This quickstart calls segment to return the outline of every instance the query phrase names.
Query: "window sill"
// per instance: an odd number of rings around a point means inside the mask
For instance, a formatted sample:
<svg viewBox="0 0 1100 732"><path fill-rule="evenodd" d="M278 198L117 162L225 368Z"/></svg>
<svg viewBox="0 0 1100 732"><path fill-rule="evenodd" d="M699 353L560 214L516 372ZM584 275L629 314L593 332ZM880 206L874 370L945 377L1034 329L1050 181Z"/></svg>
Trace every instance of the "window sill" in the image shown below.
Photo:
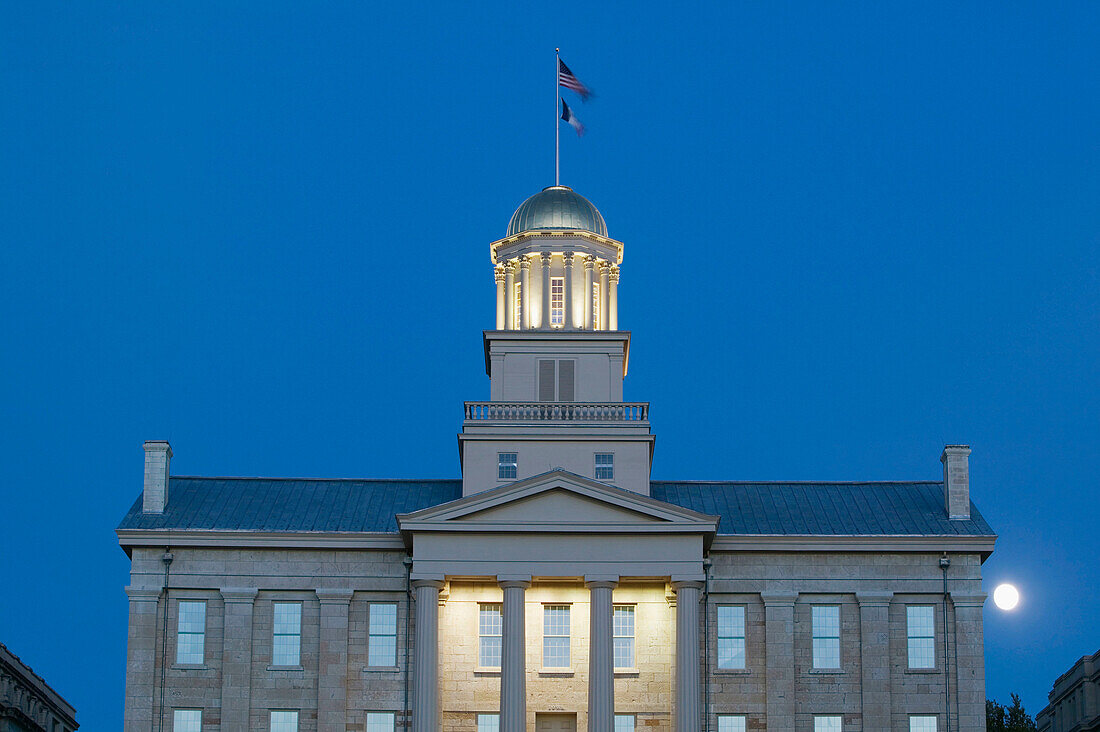
<svg viewBox="0 0 1100 732"><path fill-rule="evenodd" d="M843 669L837 668L813 668L808 671L809 674L820 675L841 675L847 673Z"/></svg>
<svg viewBox="0 0 1100 732"><path fill-rule="evenodd" d="M174 663L170 668L174 670L204 670L210 668L210 667L204 664Z"/></svg>
<svg viewBox="0 0 1100 732"><path fill-rule="evenodd" d="M940 669L936 668L907 668L904 673L911 674L937 674L941 673Z"/></svg>
<svg viewBox="0 0 1100 732"><path fill-rule="evenodd" d="M270 672L304 672L304 668L300 665L269 665L266 670Z"/></svg>
<svg viewBox="0 0 1100 732"><path fill-rule="evenodd" d="M713 670L713 673L721 675L748 675L752 673L751 669L743 668L718 668Z"/></svg>
<svg viewBox="0 0 1100 732"><path fill-rule="evenodd" d="M538 672L539 676L552 677L570 677L574 676L574 670L571 668L541 668Z"/></svg>
<svg viewBox="0 0 1100 732"><path fill-rule="evenodd" d="M616 678L622 677L627 678L639 676L640 672L638 668L614 668L613 673Z"/></svg>
<svg viewBox="0 0 1100 732"><path fill-rule="evenodd" d="M486 676L500 676L502 670L498 667L476 667L472 670L475 675Z"/></svg>
<svg viewBox="0 0 1100 732"><path fill-rule="evenodd" d="M362 672L367 673L386 673L399 672L400 668L395 665L393 666L366 666L362 668Z"/></svg>

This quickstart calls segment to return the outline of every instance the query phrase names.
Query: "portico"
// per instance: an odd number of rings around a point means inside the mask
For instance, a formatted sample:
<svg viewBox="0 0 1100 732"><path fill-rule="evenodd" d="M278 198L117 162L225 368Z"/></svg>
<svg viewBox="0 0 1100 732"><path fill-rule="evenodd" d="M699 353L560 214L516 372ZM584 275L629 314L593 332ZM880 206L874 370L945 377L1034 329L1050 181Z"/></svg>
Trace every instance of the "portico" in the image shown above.
<svg viewBox="0 0 1100 732"><path fill-rule="evenodd" d="M417 684L413 707L413 729L422 732L445 729L438 700L458 698L446 691L451 676L479 685L461 711L499 713L500 732L518 732L534 727L535 713L558 712L577 713L579 727L595 732L613 732L615 713L625 711L616 696L616 677L624 687L645 674L646 685L669 688L667 695L627 694L629 711L675 717L675 729L698 730L701 714L698 679L700 604L703 553L717 527L717 518L685 510L560 470L398 518L399 526L413 553L412 581L416 589L417 627L440 628L441 613L454 613L444 624L459 644L464 626L469 637L479 633L472 607L501 612L499 669L469 662L435 633L420 634L416 642L416 668L443 669ZM542 618L530 616L540 606L565 614L566 665L551 667L539 663ZM621 666L628 647L618 635L620 664L616 665L616 615L630 618L630 667ZM670 643L649 644L634 663L635 617L642 633L669 636ZM498 698L485 698L499 676ZM530 696L528 678L545 692ZM528 704L529 697L541 700L537 708ZM440 648L456 657L442 660ZM445 603L439 594L447 586Z"/></svg>

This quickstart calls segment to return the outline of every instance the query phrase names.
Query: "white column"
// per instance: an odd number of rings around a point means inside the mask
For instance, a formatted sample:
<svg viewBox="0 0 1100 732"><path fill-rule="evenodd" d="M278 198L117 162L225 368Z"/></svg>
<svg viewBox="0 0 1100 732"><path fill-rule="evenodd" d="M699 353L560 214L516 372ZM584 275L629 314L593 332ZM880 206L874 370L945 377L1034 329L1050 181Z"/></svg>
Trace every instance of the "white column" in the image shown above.
<svg viewBox="0 0 1100 732"><path fill-rule="evenodd" d="M612 591L617 586L618 578L588 576L584 584L590 591L590 635L588 713L588 732L613 732L614 722L614 699Z"/></svg>
<svg viewBox="0 0 1100 732"><path fill-rule="evenodd" d="M510 330L514 330L518 328L519 324L515 322L515 271L516 267L515 263L510 261L505 264L505 329Z"/></svg>
<svg viewBox="0 0 1100 732"><path fill-rule="evenodd" d="M347 684L349 621L349 606L353 593L351 589L316 589L320 605L319 632L318 717L317 732L344 732L347 718Z"/></svg>
<svg viewBox="0 0 1100 732"><path fill-rule="evenodd" d="M224 602L221 708L221 730L242 730L249 728L250 696L252 659L253 611L255 598L259 592L254 588L222 588L220 592Z"/></svg>
<svg viewBox="0 0 1100 732"><path fill-rule="evenodd" d="M609 284L609 264L606 262L599 262L599 269L600 287L599 330L607 330L609 327L609 298L608 294Z"/></svg>
<svg viewBox="0 0 1100 732"><path fill-rule="evenodd" d="M158 602L161 588L143 588L125 587L129 600L129 615L125 685L124 718L124 732L147 732L154 727L154 701L157 676ZM163 689L159 697L163 706Z"/></svg>
<svg viewBox="0 0 1100 732"><path fill-rule="evenodd" d="M496 330L503 330L505 326L505 305L506 301L505 294L505 274L503 265L497 265L494 270L494 276L496 287Z"/></svg>
<svg viewBox="0 0 1100 732"><path fill-rule="evenodd" d="M499 732L523 732L526 728L526 696L525 591L530 585L530 577L501 577L497 578L504 594L503 601L500 705Z"/></svg>
<svg viewBox="0 0 1100 732"><path fill-rule="evenodd" d="M676 581L672 583L676 593L676 691L674 732L698 732L702 729L701 724L700 674L699 629L700 595L703 585L699 580L687 581Z"/></svg>
<svg viewBox="0 0 1100 732"><path fill-rule="evenodd" d="M412 582L415 594L415 628L416 636L412 732L439 732L440 724L438 701L438 597L444 581L432 579L419 579Z"/></svg>
<svg viewBox="0 0 1100 732"><path fill-rule="evenodd" d="M541 302L540 325L542 329L550 329L550 275L551 253L544 252L540 254L541 264Z"/></svg>
<svg viewBox="0 0 1100 732"><path fill-rule="evenodd" d="M594 259L591 255L584 258L584 291L582 301L584 315L583 324L584 329L589 330L594 329L595 325L593 321L593 277Z"/></svg>
<svg viewBox="0 0 1100 732"><path fill-rule="evenodd" d="M521 322L520 327L524 330L531 328L533 325L530 312L530 259L526 257L520 258L521 298Z"/></svg>
<svg viewBox="0 0 1100 732"><path fill-rule="evenodd" d="M609 329L613 331L618 331L617 308L617 287L619 280L619 267L615 265L610 266L609 281Z"/></svg>
<svg viewBox="0 0 1100 732"><path fill-rule="evenodd" d="M576 327L573 321L573 303L574 299L573 284L573 267L574 255L570 252L566 252L563 257L564 267L564 308L563 327L567 329L572 329Z"/></svg>

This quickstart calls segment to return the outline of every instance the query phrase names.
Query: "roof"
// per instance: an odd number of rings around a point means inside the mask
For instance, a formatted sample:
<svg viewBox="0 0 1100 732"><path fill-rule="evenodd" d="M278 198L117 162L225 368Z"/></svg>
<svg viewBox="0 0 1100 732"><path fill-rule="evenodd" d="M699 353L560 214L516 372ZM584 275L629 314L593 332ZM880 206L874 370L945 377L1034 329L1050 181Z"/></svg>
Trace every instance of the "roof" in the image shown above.
<svg viewBox="0 0 1100 732"><path fill-rule="evenodd" d="M119 530L225 530L229 531L398 533L396 516L461 498L461 480L348 480L174 477L170 478L168 504L163 514L143 514L140 494L119 526ZM994 536L994 532L972 503L970 520L949 520L943 511L942 482L834 483L704 482L651 481L651 498L702 513L720 516L718 535L929 536Z"/></svg>
<svg viewBox="0 0 1100 732"><path fill-rule="evenodd" d="M4 644L0 642L0 666L6 666L17 675L22 677L22 683L29 692L47 701L58 715L66 719L69 725L75 729L79 726L75 721L76 709L68 702L39 675Z"/></svg>
<svg viewBox="0 0 1100 732"><path fill-rule="evenodd" d="M600 213L592 203L566 186L550 186L525 200L516 210L510 220L506 236L511 236L525 231L546 230L581 230L607 237L606 223Z"/></svg>

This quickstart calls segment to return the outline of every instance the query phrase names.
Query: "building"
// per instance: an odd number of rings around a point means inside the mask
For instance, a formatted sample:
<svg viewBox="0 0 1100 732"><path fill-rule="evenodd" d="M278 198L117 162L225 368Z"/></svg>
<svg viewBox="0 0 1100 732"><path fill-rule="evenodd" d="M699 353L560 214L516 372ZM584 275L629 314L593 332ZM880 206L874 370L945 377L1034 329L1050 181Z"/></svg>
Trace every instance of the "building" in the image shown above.
<svg viewBox="0 0 1100 732"><path fill-rule="evenodd" d="M461 479L424 481L169 477L170 445L146 442L144 490L117 528L120 544L131 557L125 729L226 730L412 732L626 732L774 730L983 730L985 726L981 567L996 538L969 498L969 447L949 444L941 454L944 481L829 483L669 482L649 478L654 444L647 403L623 402L631 333L619 328L617 293L623 250L592 203L565 186L553 186L529 198L514 212L505 237L490 244L496 290L495 328L482 333L491 398L467 403L459 441Z"/></svg>
<svg viewBox="0 0 1100 732"><path fill-rule="evenodd" d="M39 676L4 645L0 643L0 732L72 732L79 727L74 707L66 701Z"/></svg>
<svg viewBox="0 0 1100 732"><path fill-rule="evenodd" d="M1090 656L1083 656L1065 673L1058 677L1048 695L1048 706L1036 715L1036 722L1039 732L1091 732L1100 730L1100 650Z"/></svg>

